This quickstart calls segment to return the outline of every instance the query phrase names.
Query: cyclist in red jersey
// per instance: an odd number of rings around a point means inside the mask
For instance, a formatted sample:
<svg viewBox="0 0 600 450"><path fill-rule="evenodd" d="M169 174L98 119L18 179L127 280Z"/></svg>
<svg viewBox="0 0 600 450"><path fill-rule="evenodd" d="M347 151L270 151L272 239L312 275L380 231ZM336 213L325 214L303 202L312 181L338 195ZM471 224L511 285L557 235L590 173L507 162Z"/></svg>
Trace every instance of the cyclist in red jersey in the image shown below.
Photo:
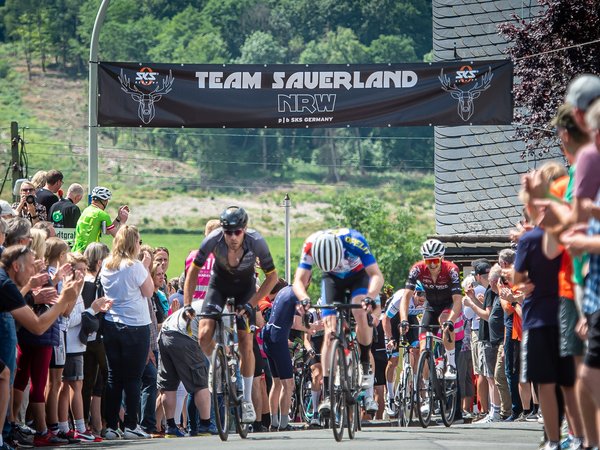
<svg viewBox="0 0 600 450"><path fill-rule="evenodd" d="M443 343L446 350L448 365L445 375L446 379L456 379L455 347L454 336L454 323L460 316L462 309L462 291L459 278L459 269L454 263L444 260L445 248L442 242L436 239L429 239L422 244L421 251L423 260L413 265L408 276L403 297L400 304L400 314L402 331L404 335L408 330L408 312L410 300L413 295L418 280L423 284L426 295L425 311L423 315L421 324L425 326L439 323L443 330ZM421 350L423 350L425 342L421 338L420 343Z"/></svg>

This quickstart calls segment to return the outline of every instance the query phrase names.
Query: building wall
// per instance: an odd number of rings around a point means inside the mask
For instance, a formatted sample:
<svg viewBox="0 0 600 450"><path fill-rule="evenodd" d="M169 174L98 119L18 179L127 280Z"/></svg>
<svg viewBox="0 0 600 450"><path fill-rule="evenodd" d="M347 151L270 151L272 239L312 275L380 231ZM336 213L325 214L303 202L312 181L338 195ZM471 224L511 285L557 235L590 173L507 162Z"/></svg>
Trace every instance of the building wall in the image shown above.
<svg viewBox="0 0 600 450"><path fill-rule="evenodd" d="M521 175L536 167L545 159L556 159L560 154L558 150L543 155L521 159L526 144L513 138L514 126L461 126L457 127L435 127L435 197L436 233L441 234L486 234L507 233L521 217L521 205L518 198ZM433 0L433 39L434 57L436 61L456 60L455 49L459 60L484 60L505 58L503 51L507 43L497 31L498 24L515 20L513 14L529 20L542 12L535 1L508 0Z"/></svg>

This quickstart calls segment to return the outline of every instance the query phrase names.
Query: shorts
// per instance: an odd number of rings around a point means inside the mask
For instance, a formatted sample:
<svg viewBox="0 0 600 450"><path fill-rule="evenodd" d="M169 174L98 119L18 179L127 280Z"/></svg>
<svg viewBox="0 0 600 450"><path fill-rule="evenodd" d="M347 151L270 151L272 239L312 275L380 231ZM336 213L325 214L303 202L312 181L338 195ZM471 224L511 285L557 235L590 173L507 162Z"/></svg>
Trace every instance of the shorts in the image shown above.
<svg viewBox="0 0 600 450"><path fill-rule="evenodd" d="M592 368L600 369L600 311L597 311L591 315L587 315L588 321L588 340L587 351L584 360L585 365Z"/></svg>
<svg viewBox="0 0 600 450"><path fill-rule="evenodd" d="M310 338L312 346L315 351L315 355L311 360L308 365L311 366L318 363L321 363L321 351L323 343L324 338L324 334L319 336L314 336Z"/></svg>
<svg viewBox="0 0 600 450"><path fill-rule="evenodd" d="M482 375L484 362L482 350L481 345L478 338L478 330L473 330L471 333L471 349L473 372L477 375Z"/></svg>
<svg viewBox="0 0 600 450"><path fill-rule="evenodd" d="M235 307L247 304L255 293L256 289L255 279L253 278L247 281L237 283L233 283L228 280L212 275L206 292L206 296L201 311L201 315L206 315L210 318L217 319L223 311L227 298L235 298ZM238 331L245 331L246 325L241 317L237 317L237 324ZM250 325L252 328L255 324L255 310L250 316Z"/></svg>
<svg viewBox="0 0 600 450"><path fill-rule="evenodd" d="M471 397L475 394L473 382L473 368L471 351L459 351L456 358L457 364L457 378L459 385L459 387L462 397Z"/></svg>
<svg viewBox="0 0 600 450"><path fill-rule="evenodd" d="M449 304L438 306L433 307L430 305L426 305L422 318L421 325L425 326L434 325L439 325L439 318L441 314L445 311L450 311L453 306L453 302L447 303Z"/></svg>
<svg viewBox="0 0 600 450"><path fill-rule="evenodd" d="M254 377L255 378L259 377L263 375L265 370L265 361L261 354L259 345L255 337L253 340L253 355L255 360L255 364Z"/></svg>
<svg viewBox="0 0 600 450"><path fill-rule="evenodd" d="M521 382L529 382L544 384L552 384L556 383L562 386L570 387L574 385L575 379L575 366L573 356L563 357L560 356L559 342L559 326L547 326L523 331L521 358Z"/></svg>
<svg viewBox="0 0 600 450"><path fill-rule="evenodd" d="M493 345L488 342L479 342L481 350L483 362L482 371L482 376L493 378L494 376L497 359L499 345Z"/></svg>
<svg viewBox="0 0 600 450"><path fill-rule="evenodd" d="M59 331L59 345L53 347L53 349L49 369L60 369L64 368L66 359L66 331Z"/></svg>
<svg viewBox="0 0 600 450"><path fill-rule="evenodd" d="M287 340L275 341L271 341L270 332L268 328L263 330L264 348L273 378L278 378L282 380L293 378L293 367Z"/></svg>
<svg viewBox="0 0 600 450"><path fill-rule="evenodd" d="M67 354L63 371L62 376L62 381L79 381L84 379L84 369L83 365L84 361L83 354Z"/></svg>
<svg viewBox="0 0 600 450"><path fill-rule="evenodd" d="M208 387L208 370L205 356L196 341L187 336L175 331L166 331L160 333L158 344L160 354L157 378L157 382L158 388L162 391L177 391L180 382L183 384L187 392L192 394Z"/></svg>
<svg viewBox="0 0 600 450"><path fill-rule="evenodd" d="M568 298L560 297L560 304L559 320L560 328L560 356L582 356L584 352L584 346L583 342L578 336L575 330L576 325L579 319L577 309L574 301Z"/></svg>
<svg viewBox="0 0 600 450"><path fill-rule="evenodd" d="M330 305L334 303L347 303L346 296L346 290L350 291L351 300L360 295L364 295L368 292L369 278L365 270L361 271L347 278L339 278L327 273L323 273L321 287L321 296L325 305ZM324 317L331 316L336 314L335 310L331 309L323 309L320 316Z"/></svg>

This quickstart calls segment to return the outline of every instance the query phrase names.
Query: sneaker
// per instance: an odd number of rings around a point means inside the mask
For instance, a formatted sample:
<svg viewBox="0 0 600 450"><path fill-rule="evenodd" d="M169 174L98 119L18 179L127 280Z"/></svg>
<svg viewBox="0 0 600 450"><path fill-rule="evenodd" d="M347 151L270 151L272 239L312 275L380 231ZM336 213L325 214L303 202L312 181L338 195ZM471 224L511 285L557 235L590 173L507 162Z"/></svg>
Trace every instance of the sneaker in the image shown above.
<svg viewBox="0 0 600 450"><path fill-rule="evenodd" d="M449 380L456 380L457 376L456 368L454 366L450 365L448 365L444 374L444 379Z"/></svg>
<svg viewBox="0 0 600 450"><path fill-rule="evenodd" d="M473 420L473 414L469 412L464 412L463 411L462 416L465 421L469 421Z"/></svg>
<svg viewBox="0 0 600 450"><path fill-rule="evenodd" d="M45 435L43 435L36 433L33 439L33 445L36 447L59 446L66 445L70 443L67 439L63 439L49 431L47 431Z"/></svg>
<svg viewBox="0 0 600 450"><path fill-rule="evenodd" d="M22 424L16 423L15 426L20 432L26 435L31 435L31 436L35 435L36 431L32 428L26 424Z"/></svg>
<svg viewBox="0 0 600 450"><path fill-rule="evenodd" d="M538 412L538 416L537 421L538 423L543 425L544 424L544 420L541 412Z"/></svg>
<svg viewBox="0 0 600 450"><path fill-rule="evenodd" d="M242 401L242 417L241 419L242 423L251 423L255 421L256 419L256 415L252 402L244 401Z"/></svg>
<svg viewBox="0 0 600 450"><path fill-rule="evenodd" d="M102 442L102 438L93 434L93 432L89 429L87 429L83 432L74 431L73 436L74 438L84 442Z"/></svg>
<svg viewBox="0 0 600 450"><path fill-rule="evenodd" d="M285 432L294 431L297 429L293 428L288 422L288 425L286 427L282 428L281 427L279 428L278 429L279 432Z"/></svg>
<svg viewBox="0 0 600 450"><path fill-rule="evenodd" d="M560 448L560 444L558 443L547 441L544 447L543 446L543 450L559 450Z"/></svg>
<svg viewBox="0 0 600 450"><path fill-rule="evenodd" d="M34 436L28 435L21 431L19 427L15 426L11 428L9 433L8 440L12 446L16 447L29 448L33 447L34 443Z"/></svg>
<svg viewBox="0 0 600 450"><path fill-rule="evenodd" d="M107 428L104 435L104 439L109 440L119 440L123 438L123 433L118 427L117 429Z"/></svg>
<svg viewBox="0 0 600 450"><path fill-rule="evenodd" d="M476 422L478 424L485 424L489 423L500 422L501 420L499 414L488 414L486 417Z"/></svg>
<svg viewBox="0 0 600 450"><path fill-rule="evenodd" d="M512 414L506 418L503 419L504 422L514 422L518 420L519 416L517 415Z"/></svg>
<svg viewBox="0 0 600 450"><path fill-rule="evenodd" d="M269 432L278 432L279 430L279 428L272 425L269 428Z"/></svg>
<svg viewBox="0 0 600 450"><path fill-rule="evenodd" d="M194 434L190 433L190 436L209 436L218 434L218 430L217 430L215 425L211 424L211 425L207 427L200 425L199 425L198 429L195 433L197 434Z"/></svg>
<svg viewBox="0 0 600 450"><path fill-rule="evenodd" d="M375 413L378 411L379 407L376 401L371 397L366 397L364 400L365 409L367 413Z"/></svg>
<svg viewBox="0 0 600 450"><path fill-rule="evenodd" d="M330 415L331 408L331 404L330 397L328 396L323 399L319 405L318 410L319 415L322 416L326 416Z"/></svg>
<svg viewBox="0 0 600 450"><path fill-rule="evenodd" d="M164 437L167 438L175 438L184 437L187 435L177 427L168 427L166 430Z"/></svg>
<svg viewBox="0 0 600 450"><path fill-rule="evenodd" d="M75 437L75 433L74 430L70 430L66 433L61 431L56 432L50 431L49 432L54 434L61 439L67 440L69 445L70 444L77 444L81 443L81 439Z"/></svg>
<svg viewBox="0 0 600 450"><path fill-rule="evenodd" d="M396 416L397 415L397 411L396 411L394 399L388 397L386 400L385 409L385 413L391 418Z"/></svg>
<svg viewBox="0 0 600 450"><path fill-rule="evenodd" d="M309 428L321 428L321 423L319 418L317 414L314 414L309 423Z"/></svg>
<svg viewBox="0 0 600 450"><path fill-rule="evenodd" d="M151 437L150 435L143 430L142 429L138 424L135 429L133 429L126 427L123 433L123 439L150 439Z"/></svg>
<svg viewBox="0 0 600 450"><path fill-rule="evenodd" d="M526 416L525 420L528 422L537 422L538 418L538 414L537 411L533 411L533 410Z"/></svg>

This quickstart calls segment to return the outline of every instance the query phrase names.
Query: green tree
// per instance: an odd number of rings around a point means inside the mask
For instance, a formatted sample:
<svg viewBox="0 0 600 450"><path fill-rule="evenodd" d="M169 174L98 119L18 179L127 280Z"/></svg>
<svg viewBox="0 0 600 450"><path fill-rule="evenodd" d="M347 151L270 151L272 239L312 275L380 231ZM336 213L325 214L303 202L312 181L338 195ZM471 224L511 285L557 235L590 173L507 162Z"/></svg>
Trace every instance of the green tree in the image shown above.
<svg viewBox="0 0 600 450"><path fill-rule="evenodd" d="M418 60L414 46L414 40L410 37L399 35L382 35L372 41L368 51L371 57L372 63L387 63L414 62Z"/></svg>
<svg viewBox="0 0 600 450"><path fill-rule="evenodd" d="M336 31L330 31L320 40L309 42L299 58L299 62L303 64L334 64L357 63L365 63L369 61L368 50L358 39L352 30L344 27L338 27Z"/></svg>
<svg viewBox="0 0 600 450"><path fill-rule="evenodd" d="M394 210L380 198L353 193L340 198L334 208L334 213L340 225L355 229L364 235L384 275L386 282L396 287L402 285L412 264L419 259L419 248L426 234L423 230L418 229L415 219L407 209L398 209Z"/></svg>
<svg viewBox="0 0 600 450"><path fill-rule="evenodd" d="M236 61L236 63L243 64L279 64L284 62L286 53L286 49L277 42L271 34L261 31L257 31L248 36L241 48L241 55Z"/></svg>

